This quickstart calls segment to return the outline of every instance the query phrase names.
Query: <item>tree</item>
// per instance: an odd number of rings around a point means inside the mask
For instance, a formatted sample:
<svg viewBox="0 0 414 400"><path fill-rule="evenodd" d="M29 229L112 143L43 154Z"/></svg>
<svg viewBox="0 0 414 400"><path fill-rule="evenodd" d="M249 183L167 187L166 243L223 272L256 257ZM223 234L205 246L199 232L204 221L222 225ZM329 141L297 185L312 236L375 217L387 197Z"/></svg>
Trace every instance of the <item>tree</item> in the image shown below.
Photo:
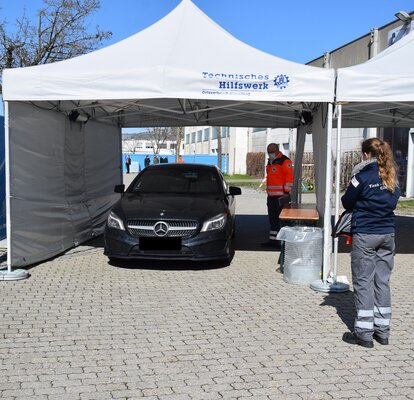
<svg viewBox="0 0 414 400"><path fill-rule="evenodd" d="M146 135L151 143L153 150L154 155L158 155L164 143L168 140L174 141L177 138L176 133L176 129L171 127L156 127L149 130Z"/></svg>
<svg viewBox="0 0 414 400"><path fill-rule="evenodd" d="M8 31L6 21L0 22L0 69L30 66L55 62L70 58L87 53L100 47L103 41L111 37L112 33L108 31L101 31L98 25L91 33L87 28L87 19L100 8L100 0L43 0L44 6L37 11L37 21L31 21L24 15L16 20L16 31Z"/></svg>
<svg viewBox="0 0 414 400"><path fill-rule="evenodd" d="M180 155L182 139L184 134L184 128L182 127L176 127L175 130L176 149L175 150L175 161L177 162Z"/></svg>
<svg viewBox="0 0 414 400"><path fill-rule="evenodd" d="M217 166L220 171L222 170L222 127L217 127L218 131L217 140Z"/></svg>
<svg viewBox="0 0 414 400"><path fill-rule="evenodd" d="M134 138L123 138L122 141L122 150L128 153L135 153L136 143L137 145L137 140Z"/></svg>

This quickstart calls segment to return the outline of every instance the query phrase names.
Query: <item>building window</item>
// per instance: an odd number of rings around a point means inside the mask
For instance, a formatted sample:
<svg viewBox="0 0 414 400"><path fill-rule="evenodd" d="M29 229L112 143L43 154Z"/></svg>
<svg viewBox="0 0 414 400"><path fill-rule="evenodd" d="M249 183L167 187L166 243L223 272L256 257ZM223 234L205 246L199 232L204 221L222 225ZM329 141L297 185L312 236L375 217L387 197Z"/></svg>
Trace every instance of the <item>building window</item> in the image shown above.
<svg viewBox="0 0 414 400"><path fill-rule="evenodd" d="M190 143L190 134L186 134L186 136L185 143L188 144Z"/></svg>
<svg viewBox="0 0 414 400"><path fill-rule="evenodd" d="M165 143L163 143L159 145L159 148L162 149L167 149L167 144Z"/></svg>
<svg viewBox="0 0 414 400"><path fill-rule="evenodd" d="M229 127L222 127L222 138L224 138L229 137L229 133L230 129Z"/></svg>
<svg viewBox="0 0 414 400"><path fill-rule="evenodd" d="M208 141L209 139L210 134L210 130L211 129L208 128L204 129L204 141Z"/></svg>
<svg viewBox="0 0 414 400"><path fill-rule="evenodd" d="M142 149L143 146L142 143L138 142L136 147L139 149Z"/></svg>
<svg viewBox="0 0 414 400"><path fill-rule="evenodd" d="M197 132L192 132L191 135L191 143L195 143L196 133Z"/></svg>
<svg viewBox="0 0 414 400"><path fill-rule="evenodd" d="M217 127L213 127L212 130L212 139L217 139L218 137L218 132L219 128Z"/></svg>
<svg viewBox="0 0 414 400"><path fill-rule="evenodd" d="M200 131L197 131L197 142L201 142L202 140L202 130L198 130Z"/></svg>
<svg viewBox="0 0 414 400"><path fill-rule="evenodd" d="M170 143L170 148L171 150L175 150L177 147L176 143Z"/></svg>
<svg viewBox="0 0 414 400"><path fill-rule="evenodd" d="M266 130L266 128L253 128L252 131L252 133L256 133L261 132Z"/></svg>

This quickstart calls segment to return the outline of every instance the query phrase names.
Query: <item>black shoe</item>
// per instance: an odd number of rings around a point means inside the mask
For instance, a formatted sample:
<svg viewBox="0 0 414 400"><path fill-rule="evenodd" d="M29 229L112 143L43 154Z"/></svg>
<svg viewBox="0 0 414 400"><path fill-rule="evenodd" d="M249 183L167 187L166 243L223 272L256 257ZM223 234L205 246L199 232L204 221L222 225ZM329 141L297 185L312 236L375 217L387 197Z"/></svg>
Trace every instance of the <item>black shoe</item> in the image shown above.
<svg viewBox="0 0 414 400"><path fill-rule="evenodd" d="M347 343L352 344L360 345L360 346L368 348L373 348L374 346L373 341L369 341L363 340L357 337L354 332L345 332L343 335L342 340Z"/></svg>
<svg viewBox="0 0 414 400"><path fill-rule="evenodd" d="M373 339L375 339L379 344L384 345L388 345L389 343L389 339L387 338L383 338L377 335L379 334L375 333L373 335Z"/></svg>
<svg viewBox="0 0 414 400"><path fill-rule="evenodd" d="M272 248L279 249L281 248L280 243L276 240L269 240L269 241L262 243L261 244L262 247Z"/></svg>

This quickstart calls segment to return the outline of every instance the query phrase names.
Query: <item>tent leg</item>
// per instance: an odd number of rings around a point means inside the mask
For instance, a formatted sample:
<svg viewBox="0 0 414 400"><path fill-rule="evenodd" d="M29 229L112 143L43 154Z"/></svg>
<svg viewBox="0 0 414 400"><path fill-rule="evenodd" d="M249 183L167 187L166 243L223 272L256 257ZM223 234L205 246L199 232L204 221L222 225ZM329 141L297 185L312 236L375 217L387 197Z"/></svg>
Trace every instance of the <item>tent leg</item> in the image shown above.
<svg viewBox="0 0 414 400"><path fill-rule="evenodd" d="M336 150L336 175L335 186L335 216L334 223L336 224L339 218L340 189L341 175L341 146L342 112L342 105L338 103L336 116L337 118L337 127ZM338 254L339 237L334 238L334 265L332 281L332 285L341 286L337 281ZM343 283L345 290L349 290L349 285Z"/></svg>
<svg viewBox="0 0 414 400"><path fill-rule="evenodd" d="M9 105L7 100L4 103L5 131L5 164L6 186L6 230L7 252L7 271L1 270L6 266L0 265L0 280L19 280L27 278L29 275L26 270L16 270L12 271L11 264L11 229L10 206L10 157L9 152L10 148L9 127Z"/></svg>
<svg viewBox="0 0 414 400"><path fill-rule="evenodd" d="M332 173L331 169L332 161L332 130L333 108L332 102L328 104L328 110L327 141L327 148L326 161L327 165L326 182L324 222L324 237L323 260L323 275L322 280L318 280L311 283L310 286L313 290L323 292L333 293L334 292L344 292L349 290L349 285L337 281L336 271L337 267L337 250L338 242L335 243L334 268L334 277L332 282L328 282L328 276L330 268L330 263L331 253L330 249L331 233L331 203L332 181ZM336 183L336 210L335 220L337 220L339 212L339 162L340 158L337 158ZM337 157L340 152L340 147L341 113L338 117L337 142Z"/></svg>

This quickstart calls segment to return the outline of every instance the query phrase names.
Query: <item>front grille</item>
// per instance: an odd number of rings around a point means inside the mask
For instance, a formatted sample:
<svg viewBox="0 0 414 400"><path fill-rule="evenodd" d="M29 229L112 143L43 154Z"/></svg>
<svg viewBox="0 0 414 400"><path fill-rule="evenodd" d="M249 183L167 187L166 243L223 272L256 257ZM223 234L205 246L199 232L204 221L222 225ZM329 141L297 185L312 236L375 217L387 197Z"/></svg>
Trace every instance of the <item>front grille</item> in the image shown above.
<svg viewBox="0 0 414 400"><path fill-rule="evenodd" d="M198 225L197 221L191 220L142 220L134 219L127 221L127 227L132 236L139 238L140 237L157 237L154 228L157 223L162 222L167 223L169 227L167 234L163 237L176 237L187 238L193 236L197 231Z"/></svg>

